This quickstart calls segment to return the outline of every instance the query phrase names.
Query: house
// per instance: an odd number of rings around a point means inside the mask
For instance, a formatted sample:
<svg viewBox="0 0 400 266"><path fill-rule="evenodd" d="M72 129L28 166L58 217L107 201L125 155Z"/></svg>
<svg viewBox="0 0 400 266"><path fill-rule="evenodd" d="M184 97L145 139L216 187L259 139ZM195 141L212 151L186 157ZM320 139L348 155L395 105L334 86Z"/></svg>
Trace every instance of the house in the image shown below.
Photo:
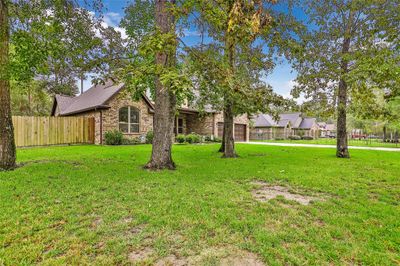
<svg viewBox="0 0 400 266"><path fill-rule="evenodd" d="M302 113L298 112L296 113L284 113L279 115L278 119L274 119L271 115L267 114L259 114L253 118L253 126L251 129L251 139L258 140L283 139L286 139L293 135L297 135L302 137L307 136L315 138L318 138L318 132L319 128L315 118L305 117L302 116Z"/></svg>
<svg viewBox="0 0 400 266"><path fill-rule="evenodd" d="M145 94L138 100L133 100L131 96L127 92L123 83L116 84L110 81L100 85L95 85L81 95L74 97L59 95L55 96L51 114L53 116L74 116L95 117L95 144L102 144L104 140L104 136L105 132L113 130L120 130L127 138L143 138L147 132L153 130L154 103ZM176 116L175 127L175 134L183 134L196 133L202 135L222 138L223 129L223 116L221 112L211 111L200 113L195 109L188 106L183 106L177 110L179 114ZM248 141L249 137L249 120L246 114L234 118L234 136L236 141Z"/></svg>
<svg viewBox="0 0 400 266"><path fill-rule="evenodd" d="M332 137L332 138L336 137L336 125L332 123L320 122L318 124L319 127L320 137L325 138L327 138Z"/></svg>

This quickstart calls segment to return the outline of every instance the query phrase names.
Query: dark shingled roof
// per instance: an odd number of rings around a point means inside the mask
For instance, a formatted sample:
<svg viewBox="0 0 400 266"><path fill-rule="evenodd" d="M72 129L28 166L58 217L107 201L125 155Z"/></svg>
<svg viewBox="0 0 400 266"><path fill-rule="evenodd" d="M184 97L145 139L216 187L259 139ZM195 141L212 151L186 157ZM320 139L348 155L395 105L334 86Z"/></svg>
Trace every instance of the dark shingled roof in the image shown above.
<svg viewBox="0 0 400 266"><path fill-rule="evenodd" d="M289 120L291 124L292 128L298 128L300 125L302 120L300 111L295 113L288 113L280 114L280 120Z"/></svg>
<svg viewBox="0 0 400 266"><path fill-rule="evenodd" d="M255 127L269 127L276 126L276 122L270 115L266 114L259 114L255 119L254 123Z"/></svg>
<svg viewBox="0 0 400 266"><path fill-rule="evenodd" d="M254 123L255 127L285 127L290 123L293 128L296 128L300 126L302 120L301 115L301 113L285 113L279 115L279 119L277 122L271 115L267 114L260 114L254 119Z"/></svg>
<svg viewBox="0 0 400 266"><path fill-rule="evenodd" d="M303 119L299 127L301 129L311 129L311 128L316 122L316 118L303 118Z"/></svg>
<svg viewBox="0 0 400 266"><path fill-rule="evenodd" d="M281 114L279 115L279 119L278 121L274 120L272 116L267 114L261 114L257 115L254 119L254 126L257 127L285 127L290 123L291 127L293 128L306 129L310 129L316 121L316 118L302 118L301 114L302 113L299 112L295 113L287 113Z"/></svg>
<svg viewBox="0 0 400 266"><path fill-rule="evenodd" d="M92 110L99 109L109 108L107 101L124 87L124 83L115 84L111 81L109 81L104 84L95 85L80 95L75 97L70 97L62 95L55 95L55 102L53 108L52 115L56 114L55 113L55 103L59 106L60 111L60 115L71 115L88 111ZM152 110L153 106L147 97L143 95L144 99Z"/></svg>

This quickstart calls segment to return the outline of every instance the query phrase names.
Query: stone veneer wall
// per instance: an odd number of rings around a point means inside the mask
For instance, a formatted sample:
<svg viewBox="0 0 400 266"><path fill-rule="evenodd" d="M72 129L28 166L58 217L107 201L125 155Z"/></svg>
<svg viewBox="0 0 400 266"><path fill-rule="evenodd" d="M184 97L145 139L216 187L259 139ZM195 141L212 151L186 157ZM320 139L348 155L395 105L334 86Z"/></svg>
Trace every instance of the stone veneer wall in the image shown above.
<svg viewBox="0 0 400 266"><path fill-rule="evenodd" d="M124 91L115 96L108 101L107 104L110 108L101 110L91 111L79 114L79 116L88 117L95 117L95 144L101 144L100 137L101 139L100 128L100 119L102 116L103 123L102 128L102 132L103 142L104 144L104 136L106 132L112 130L119 129L119 108L126 106L131 106L135 107L139 109L140 116L139 125L139 133L125 134L124 133L125 137L131 138L135 138L146 134L148 131L153 130L153 114L149 113L148 106L143 99L136 101L132 100L129 96L124 94Z"/></svg>
<svg viewBox="0 0 400 266"><path fill-rule="evenodd" d="M203 117L199 117L196 115L187 115L187 125L188 133L194 132L201 135L209 135L218 136L218 124L223 122L223 113L214 113L212 114L208 114ZM233 123L242 124L246 124L246 141L248 141L250 133L249 126L249 120L247 115L236 116Z"/></svg>
<svg viewBox="0 0 400 266"><path fill-rule="evenodd" d="M119 130L119 109L123 107L130 106L137 108L139 111L139 132L137 133L123 134L129 138L135 138L144 135L149 131L153 130L153 114L149 112L148 106L142 97L139 101L135 101L124 91L111 98L106 104L111 107L103 111L103 137L105 132L116 129Z"/></svg>
<svg viewBox="0 0 400 266"><path fill-rule="evenodd" d="M191 114L187 114L186 118L186 122L187 134L194 132L201 135L210 136L214 134L213 129L214 114L209 114L202 117L197 116L199 115Z"/></svg>

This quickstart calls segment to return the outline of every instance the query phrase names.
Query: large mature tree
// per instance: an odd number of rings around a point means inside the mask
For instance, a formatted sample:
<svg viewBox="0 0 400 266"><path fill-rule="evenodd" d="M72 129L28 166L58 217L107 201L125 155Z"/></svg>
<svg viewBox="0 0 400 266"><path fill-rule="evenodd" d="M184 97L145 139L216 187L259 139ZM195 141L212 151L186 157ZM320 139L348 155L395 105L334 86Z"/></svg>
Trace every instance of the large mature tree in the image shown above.
<svg viewBox="0 0 400 266"><path fill-rule="evenodd" d="M305 93L306 98L318 98L330 105L336 106L337 120L337 157L344 158L349 158L346 124L346 118L350 92L358 89L361 81L359 73L365 73L365 67L366 55L371 48L376 48L381 38L377 33L375 25L378 14L376 10L388 8L389 1L360 1L356 0L336 1L300 1L309 19L309 30L299 36L304 49L299 49L294 54L297 60L294 65L298 73L297 84L293 92L296 96L301 93ZM378 70L381 66L369 64L368 69Z"/></svg>
<svg viewBox="0 0 400 266"><path fill-rule="evenodd" d="M75 27L68 22L71 15L78 6L78 2L73 0L35 1L28 1L20 0L16 1L8 0L1 0L0 3L0 142L0 169L6 170L15 168L16 162L16 153L13 128L11 116L10 97L10 80L13 79L17 80L28 81L43 70L43 66L49 56L51 56L53 51L59 51L59 47L53 41L46 38L48 31L48 26L52 24L52 30L59 33L65 31L65 26ZM98 1L94 0L90 1L96 9L101 7ZM10 41L14 42L10 51ZM55 20L57 23L50 23Z"/></svg>
<svg viewBox="0 0 400 266"><path fill-rule="evenodd" d="M149 169L175 169L175 164L172 159L173 128L176 111L176 97L169 87L169 84L165 84L160 80L160 76L157 76L155 82L155 109L153 125L154 125L154 135L151 159L145 167ZM162 68L174 68L176 63L176 49L175 18L169 9L168 5L175 4L174 0L170 1L166 0L156 0L155 5L155 24L157 28L156 30L163 41L162 48L157 51L155 57L157 67Z"/></svg>
<svg viewBox="0 0 400 266"><path fill-rule="evenodd" d="M14 134L11 114L10 95L10 82L9 59L9 40L10 36L9 17L9 5L8 0L0 0L0 170L7 170L15 168L16 164L16 151L14 139Z"/></svg>
<svg viewBox="0 0 400 266"><path fill-rule="evenodd" d="M224 123L222 144L220 150L225 158L236 157L234 141L234 117L241 114L255 113L259 111L270 112L273 104L283 100L273 93L263 80L266 74L270 72L274 65L271 57L273 50L273 40L270 35L273 22L272 9L268 8L273 1L243 1L239 0L221 1L194 1L196 7L194 17L199 14L197 23L201 32L206 34L208 39L206 45L202 42L198 45L189 49L191 63L194 67L196 86L199 90L201 98L205 98L204 104L211 103L215 109L223 111Z"/></svg>
<svg viewBox="0 0 400 266"><path fill-rule="evenodd" d="M184 74L177 59L177 32L176 27L182 14L182 6L178 5L174 0L160 0L143 3L143 1L137 0L133 5L126 10L126 16L122 23L127 29L127 33L131 38L131 42L130 46L132 50L129 59L129 63L122 71L122 76L126 83L127 88L132 91L136 97L144 93L149 89L151 90L155 101L155 111L153 125L154 135L151 159L144 168L150 169L175 169L175 164L173 161L171 152L174 136L173 131L176 112L176 106L180 104L189 90L190 81ZM151 10L154 9L154 23L151 16L144 16L140 18L141 14L136 12L139 10ZM139 19L140 23L136 23Z"/></svg>

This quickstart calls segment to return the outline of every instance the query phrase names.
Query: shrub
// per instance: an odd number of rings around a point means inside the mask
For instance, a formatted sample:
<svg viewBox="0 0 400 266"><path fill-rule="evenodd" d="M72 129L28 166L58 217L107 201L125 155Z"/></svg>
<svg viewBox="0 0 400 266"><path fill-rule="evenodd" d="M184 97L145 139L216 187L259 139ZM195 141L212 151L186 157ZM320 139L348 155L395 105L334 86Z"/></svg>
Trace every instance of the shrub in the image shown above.
<svg viewBox="0 0 400 266"><path fill-rule="evenodd" d="M282 137L277 137L273 139L279 141L284 140L284 138Z"/></svg>
<svg viewBox="0 0 400 266"><path fill-rule="evenodd" d="M122 145L136 145L141 143L141 141L137 138L132 138L134 139L128 138L123 138L122 143Z"/></svg>
<svg viewBox="0 0 400 266"><path fill-rule="evenodd" d="M186 140L186 139L185 135L181 134L180 134L176 136L176 142L180 143L184 143Z"/></svg>
<svg viewBox="0 0 400 266"><path fill-rule="evenodd" d="M214 137L214 140L212 141L221 143L222 141L222 139L218 137Z"/></svg>
<svg viewBox="0 0 400 266"><path fill-rule="evenodd" d="M108 145L121 145L123 140L123 136L122 132L121 132L117 130L112 130L114 131L107 131L105 134L105 143Z"/></svg>
<svg viewBox="0 0 400 266"><path fill-rule="evenodd" d="M146 134L146 143L148 144L152 144L154 136L154 135L153 131L148 131Z"/></svg>
<svg viewBox="0 0 400 266"><path fill-rule="evenodd" d="M289 138L287 139L292 140L301 140L301 137L297 135L291 135L287 137Z"/></svg>
<svg viewBox="0 0 400 266"><path fill-rule="evenodd" d="M311 136L303 136L302 139L305 140L312 140L315 139Z"/></svg>
<svg viewBox="0 0 400 266"><path fill-rule="evenodd" d="M186 135L186 142L191 143L189 144L195 143L199 143L201 142L201 138L200 135L198 135L194 133Z"/></svg>
<svg viewBox="0 0 400 266"><path fill-rule="evenodd" d="M204 137L204 141L207 142L212 142L213 140L212 136L210 135L208 135Z"/></svg>

